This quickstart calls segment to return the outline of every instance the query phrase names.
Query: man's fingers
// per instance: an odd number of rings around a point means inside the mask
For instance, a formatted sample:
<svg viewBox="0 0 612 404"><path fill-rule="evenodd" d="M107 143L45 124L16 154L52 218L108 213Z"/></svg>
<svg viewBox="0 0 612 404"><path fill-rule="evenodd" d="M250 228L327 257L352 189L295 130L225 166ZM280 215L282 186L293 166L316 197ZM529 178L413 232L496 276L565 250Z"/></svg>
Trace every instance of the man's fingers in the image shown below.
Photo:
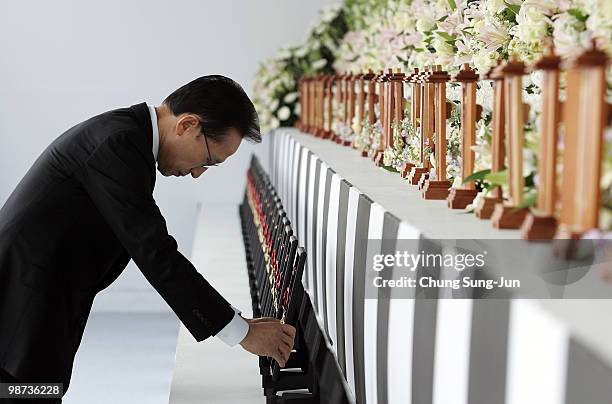
<svg viewBox="0 0 612 404"><path fill-rule="evenodd" d="M278 349L281 353L281 355L283 362L283 367L285 366L291 352L284 347L282 347Z"/></svg>
<svg viewBox="0 0 612 404"><path fill-rule="evenodd" d="M294 327L290 325L286 324L283 324L282 328L283 332L284 333L289 336L293 339L295 337L295 333L296 331Z"/></svg>
<svg viewBox="0 0 612 404"><path fill-rule="evenodd" d="M285 359L283 354L279 348L277 351L277 353L274 357L277 362L279 363L280 367L284 367L286 363L286 359Z"/></svg>
<svg viewBox="0 0 612 404"><path fill-rule="evenodd" d="M293 347L294 343L294 338L293 338L288 335L283 333L281 337L283 342L287 344L291 347Z"/></svg>
<svg viewBox="0 0 612 404"><path fill-rule="evenodd" d="M293 348L293 344L289 343L285 341L281 341L281 347L285 350L290 352L292 349Z"/></svg>

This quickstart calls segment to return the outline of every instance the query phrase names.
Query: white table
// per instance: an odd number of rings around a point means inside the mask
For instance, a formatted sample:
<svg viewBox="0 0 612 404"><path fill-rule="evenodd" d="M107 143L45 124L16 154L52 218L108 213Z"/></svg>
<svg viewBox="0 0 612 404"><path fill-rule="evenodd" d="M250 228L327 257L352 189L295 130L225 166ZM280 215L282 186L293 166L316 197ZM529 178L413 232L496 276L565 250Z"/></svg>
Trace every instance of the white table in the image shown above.
<svg viewBox="0 0 612 404"><path fill-rule="evenodd" d="M176 362L169 400L170 404L220 403L243 404L250 404L264 401L257 357L246 352L239 346L230 348L217 338L213 337L198 343L181 324L176 351ZM233 205L205 205L200 208L197 217L192 257L191 261L207 280L233 305L242 310L244 316L251 316L251 305L242 236L237 207Z"/></svg>

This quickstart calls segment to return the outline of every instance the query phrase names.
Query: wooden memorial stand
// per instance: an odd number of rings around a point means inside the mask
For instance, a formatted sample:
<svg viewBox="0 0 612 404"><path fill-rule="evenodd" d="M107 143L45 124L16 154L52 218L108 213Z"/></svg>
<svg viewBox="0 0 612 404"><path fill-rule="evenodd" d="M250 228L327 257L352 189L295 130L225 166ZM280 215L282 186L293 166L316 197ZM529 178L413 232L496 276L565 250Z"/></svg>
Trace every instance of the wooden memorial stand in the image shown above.
<svg viewBox="0 0 612 404"><path fill-rule="evenodd" d="M461 154L462 160L461 175L461 179L464 180L473 173L474 167L475 154L472 148L475 144L475 130L478 117L476 98L477 82L480 78L467 62L453 79L454 82L461 83L462 89L461 116ZM452 209L463 209L472 203L478 192L473 182L463 185L459 188L451 188L447 201L448 207Z"/></svg>
<svg viewBox="0 0 612 404"><path fill-rule="evenodd" d="M337 74L334 76L335 88L335 98L336 102L334 110L337 114L336 119L340 125L342 122L343 114L341 108L343 105L343 96L344 98L343 89L343 80L344 74ZM339 138L338 134L332 129L332 132L330 138L332 141L337 142Z"/></svg>
<svg viewBox="0 0 612 404"><path fill-rule="evenodd" d="M359 74L354 76L354 90L356 93L355 109L354 113L356 122L354 126L351 120L351 126L354 130L354 135L353 140L356 135L361 132L362 128L362 123L364 118L365 98L365 85L364 74ZM355 148L354 140L351 144L351 148Z"/></svg>
<svg viewBox="0 0 612 404"><path fill-rule="evenodd" d="M412 80L419 76L419 68L414 68L413 73L404 78L404 82L410 83L411 99L411 112L410 118L412 127L414 128L415 132L418 130L419 123L421 96L421 87L419 83ZM400 174L402 178L407 178L415 165L411 162L406 162L403 166ZM403 118L403 108L402 110L402 120ZM405 142L409 142L408 138Z"/></svg>
<svg viewBox="0 0 612 404"><path fill-rule="evenodd" d="M505 97L504 78L503 74L499 70L503 66L499 64L495 67L490 69L483 78L492 80L493 84L492 132L492 158L491 173L496 173L504 170L505 166L504 162L505 158L505 108L504 101ZM496 204L503 202L502 191L501 187L497 186L491 190L489 195L480 200L475 210L475 215L481 219L490 219Z"/></svg>
<svg viewBox="0 0 612 404"><path fill-rule="evenodd" d="M319 75L313 78L314 94L314 117L313 134L317 137L322 137L323 131L323 108L324 102L323 95L324 97L323 86L323 76Z"/></svg>
<svg viewBox="0 0 612 404"><path fill-rule="evenodd" d="M566 99L563 115L565 126L563 164L563 178L561 190L561 210L556 238L577 239L586 232L599 227L599 214L601 190L600 185L604 128L608 117L608 106L605 101L606 85L606 70L610 61L605 53L596 49L594 42L592 48L579 55L568 68L567 75Z"/></svg>
<svg viewBox="0 0 612 404"><path fill-rule="evenodd" d="M509 201L497 203L491 217L493 227L501 229L519 229L529 209L519 207L523 202L524 183L523 170L523 155L524 137L525 109L523 105L522 96L523 87L522 82L522 77L525 73L525 64L513 58L502 66L501 71L504 77L505 94L506 130L508 137L508 175Z"/></svg>
<svg viewBox="0 0 612 404"><path fill-rule="evenodd" d="M387 106L386 101L386 84L389 79L389 75L382 71L377 77L376 81L378 84L378 102L379 106L380 120L382 128L382 133L380 143L378 147L373 156L374 163L378 166L382 166L383 164L384 151L386 148L386 142L387 138L386 131Z"/></svg>
<svg viewBox="0 0 612 404"><path fill-rule="evenodd" d="M425 147L431 146L432 142L433 122L433 85L427 83L426 78L430 73L429 68L425 67L424 71L413 77L413 83L420 88L419 91L420 95L419 99L420 103L419 108L419 122L418 131L420 139L420 167L413 166L408 176L408 180L411 185L418 185L422 177L427 178L430 167L429 159L425 155Z"/></svg>
<svg viewBox="0 0 612 404"><path fill-rule="evenodd" d="M428 82L433 83L434 87L435 135L435 147L433 152L435 157L435 166L436 180L429 178L424 182L422 190L422 196L426 199L447 199L451 183L447 180L446 151L446 122L447 116L446 89L446 85L450 78L447 72L441 70L441 66L436 66L435 69L428 78Z"/></svg>
<svg viewBox="0 0 612 404"><path fill-rule="evenodd" d="M347 112L347 96L346 77L351 74L348 72L341 75L338 79L338 85L340 97L339 95L338 100L338 119L339 127L341 127L345 124ZM337 133L333 140L338 144L343 144L343 138L341 137L342 133Z"/></svg>
<svg viewBox="0 0 612 404"><path fill-rule="evenodd" d="M298 118L294 124L294 128L295 127L301 131L303 131L303 130L304 104L303 105L304 97L304 79L305 78L301 77L298 79L298 94L299 92L298 102L300 109L300 114Z"/></svg>
<svg viewBox="0 0 612 404"><path fill-rule="evenodd" d="M377 100L376 91L375 81L377 77L371 69L365 74L363 75L363 79L365 83L365 87L367 90L367 110L368 124L371 126L375 125L376 121L375 106ZM367 151L362 151L362 157L368 157Z"/></svg>
<svg viewBox="0 0 612 404"><path fill-rule="evenodd" d="M394 136L395 132L394 126L399 127L403 118L404 101L403 90L403 84L405 76L399 69L396 73L390 73L389 81L387 84L387 134L387 148L392 150L395 146L395 140Z"/></svg>
<svg viewBox="0 0 612 404"><path fill-rule="evenodd" d="M324 81L324 110L323 115L324 119L324 129L322 132L322 137L326 139L330 138L332 134L333 108L332 110L333 98L333 91L334 75L326 75Z"/></svg>
<svg viewBox="0 0 612 404"><path fill-rule="evenodd" d="M542 93L542 110L540 118L540 136L538 169L539 177L538 198L536 207L537 211L528 213L521 227L523 239L532 240L552 239L556 233L557 223L555 215L557 200L557 186L556 181L558 130L560 119L559 86L559 68L561 61L560 57L555 55L551 44L546 54L533 65L532 70L541 70L543 74Z"/></svg>
<svg viewBox="0 0 612 404"><path fill-rule="evenodd" d="M308 98L309 104L308 108L309 114L308 132L312 134L316 134L316 116L317 112L316 107L317 103L316 88L316 77L310 77L308 81L308 88L309 94Z"/></svg>
<svg viewBox="0 0 612 404"><path fill-rule="evenodd" d="M300 117L296 126L300 131L307 133L308 119L308 94L307 77L300 77L299 84L299 93L300 113Z"/></svg>
<svg viewBox="0 0 612 404"><path fill-rule="evenodd" d="M344 120L345 124L348 128L352 128L352 123L355 113L355 86L354 81L356 76L349 72L344 78L344 84L345 88L344 95ZM342 145L347 146L351 146L352 142L350 139L343 139L341 142Z"/></svg>

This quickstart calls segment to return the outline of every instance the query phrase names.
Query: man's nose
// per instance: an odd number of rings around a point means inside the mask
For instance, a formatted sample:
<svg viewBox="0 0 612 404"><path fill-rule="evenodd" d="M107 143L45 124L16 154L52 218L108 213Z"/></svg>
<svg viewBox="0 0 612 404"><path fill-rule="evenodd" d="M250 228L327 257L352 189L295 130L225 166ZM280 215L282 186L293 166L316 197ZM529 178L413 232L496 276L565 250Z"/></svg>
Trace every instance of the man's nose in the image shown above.
<svg viewBox="0 0 612 404"><path fill-rule="evenodd" d="M197 178L204 173L207 169L207 167L198 167L200 168L195 168L191 170L191 174L193 178Z"/></svg>

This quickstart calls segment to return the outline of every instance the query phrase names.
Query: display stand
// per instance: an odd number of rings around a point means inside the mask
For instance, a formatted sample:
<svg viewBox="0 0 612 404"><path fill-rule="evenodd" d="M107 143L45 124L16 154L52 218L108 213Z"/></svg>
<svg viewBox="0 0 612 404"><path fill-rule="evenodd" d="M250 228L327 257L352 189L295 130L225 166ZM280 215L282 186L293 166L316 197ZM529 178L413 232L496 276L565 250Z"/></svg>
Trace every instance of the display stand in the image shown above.
<svg viewBox="0 0 612 404"><path fill-rule="evenodd" d="M415 81L419 74L419 69L415 67L412 73L404 78L404 82L409 83L410 87L411 99L410 118L412 127L415 133L417 133L419 125L419 121L421 100L421 85ZM412 162L406 162L403 166L400 174L402 178L408 178L412 169L416 165ZM406 143L411 140L406 139Z"/></svg>
<svg viewBox="0 0 612 404"><path fill-rule="evenodd" d="M378 166L382 166L383 162L384 152L387 146L387 138L386 129L387 115L386 92L387 83L389 80L389 75L383 71L377 76L376 81L378 84L378 99L380 118L383 132L382 133L380 143L375 151L374 150L373 159L374 163Z"/></svg>
<svg viewBox="0 0 612 404"><path fill-rule="evenodd" d="M500 71L504 77L505 93L506 131L508 135L508 178L509 200L504 202L497 203L491 218L493 227L501 229L516 229L520 227L529 209L522 207L524 188L523 164L524 129L525 119L525 109L523 105L522 95L523 87L522 77L525 73L525 65L516 59L512 59L504 64Z"/></svg>
<svg viewBox="0 0 612 404"><path fill-rule="evenodd" d="M592 48L582 53L570 64L567 75L566 100L563 113L565 125L563 164L563 177L561 197L561 210L557 238L580 238L586 231L599 228L599 215L601 190L600 186L604 129L608 116L608 106L605 101L606 85L606 70L609 64L609 58L605 53L597 49L594 42Z"/></svg>
<svg viewBox="0 0 612 404"><path fill-rule="evenodd" d="M461 155L462 159L461 174L461 180L463 181L473 173L475 154L472 148L475 144L475 130L477 118L476 89L479 77L473 69L472 70L467 62L453 79L454 82L461 83L462 90L461 113ZM452 187L447 200L448 207L452 209L463 209L472 203L478 192L473 181L458 188Z"/></svg>
<svg viewBox="0 0 612 404"><path fill-rule="evenodd" d="M420 139L420 157L419 166L412 167L409 175L408 180L411 185L418 185L422 178L426 179L428 175L430 167L430 163L425 154L425 148L430 147L432 143L433 121L433 85L426 82L426 77L430 74L429 67L425 67L423 72L420 73L413 78L415 85L421 87L419 91L421 95L419 99L420 103L419 110L419 124L418 131Z"/></svg>
<svg viewBox="0 0 612 404"><path fill-rule="evenodd" d="M356 94L355 109L355 118L351 122L351 128L354 132L355 136L362 131L362 124L364 119L365 109L365 82L364 78L365 74L359 74L354 76L354 90ZM355 148L354 140L351 144L351 147Z"/></svg>
<svg viewBox="0 0 612 404"><path fill-rule="evenodd" d="M536 211L529 212L521 227L522 238L529 240L553 239L557 226L557 220L555 216L557 200L557 150L560 115L559 90L559 68L561 61L560 57L554 54L552 44L545 55L534 64L533 70L540 70L542 74L542 110L540 118L540 138L538 166L539 181Z"/></svg>
<svg viewBox="0 0 612 404"><path fill-rule="evenodd" d="M434 95L433 99L434 103L435 119L434 118L435 142L433 152L435 159L435 179L430 178L426 179L422 188L422 196L426 199L447 199L451 183L447 180L446 149L446 123L447 115L446 86L450 78L447 72L441 70L441 66L436 66L434 71L428 77L428 83L433 83Z"/></svg>

